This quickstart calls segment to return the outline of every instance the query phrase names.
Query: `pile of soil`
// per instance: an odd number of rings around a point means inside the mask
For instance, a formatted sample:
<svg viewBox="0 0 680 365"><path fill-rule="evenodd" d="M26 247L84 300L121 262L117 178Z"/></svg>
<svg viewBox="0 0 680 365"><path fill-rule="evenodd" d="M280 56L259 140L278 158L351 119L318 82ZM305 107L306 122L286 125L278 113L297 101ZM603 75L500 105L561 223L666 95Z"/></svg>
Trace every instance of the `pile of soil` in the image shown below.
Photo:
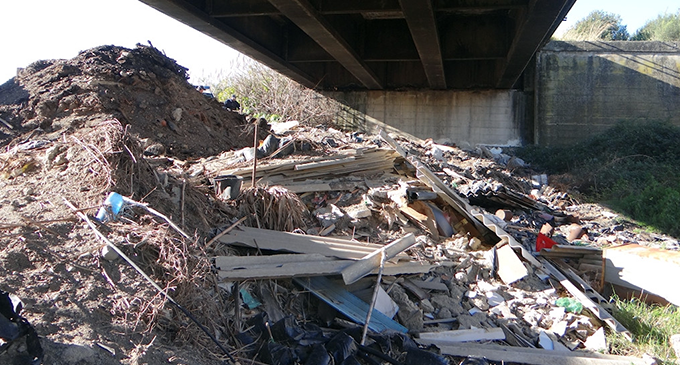
<svg viewBox="0 0 680 365"><path fill-rule="evenodd" d="M96 119L116 119L127 128L130 133L163 145L166 154L181 158L210 156L226 150L244 147L253 139L242 138L240 126L246 122L241 114L224 111L220 103L206 97L187 82L186 69L154 48L141 46L133 50L115 46L103 46L82 52L72 60L56 60L38 61L19 71L17 76L0 87L0 117L14 128L9 130L4 124L0 136L0 144L5 145L13 138L23 133L36 130L47 134L52 137L65 132L75 130Z"/></svg>
<svg viewBox="0 0 680 365"><path fill-rule="evenodd" d="M139 46L133 50L109 45L84 51L71 60L38 61L19 71L17 76L0 87L0 273L3 289L20 297L24 303L23 315L34 325L45 351L45 364L142 364L215 363L209 352L221 352L208 341L204 347L199 344L206 337L179 311L174 309L128 265L109 262L99 257L102 243L67 205L67 201L92 217L111 190L144 203L179 224L193 237L186 239L144 208L126 209L120 222L110 222L100 228L112 243L117 244L189 310L211 313L199 318L212 328L218 327L224 307L208 293L212 286L209 264L201 253L197 238L231 218L223 204L179 176L170 176L148 162L145 157L160 155L171 165L174 159L196 158L246 146L250 140L243 115L225 110L218 101L206 97L187 82L186 70L152 47ZM25 361L25 346L0 355L0 364Z"/></svg>

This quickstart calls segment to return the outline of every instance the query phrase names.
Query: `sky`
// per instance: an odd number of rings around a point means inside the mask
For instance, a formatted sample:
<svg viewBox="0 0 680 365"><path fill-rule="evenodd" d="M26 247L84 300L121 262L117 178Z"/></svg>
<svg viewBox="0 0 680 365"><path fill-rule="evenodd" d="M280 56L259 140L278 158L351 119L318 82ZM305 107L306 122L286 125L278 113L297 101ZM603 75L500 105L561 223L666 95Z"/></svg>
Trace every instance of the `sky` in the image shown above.
<svg viewBox="0 0 680 365"><path fill-rule="evenodd" d="M676 13L680 7L680 2L677 0L645 0L641 1L635 0L577 0L567 16L556 32L556 34L561 34L576 23L579 20L584 18L593 11L599 10L620 15L622 19L622 24L627 26L627 30L631 35L648 21L656 18L659 14L670 13Z"/></svg>
<svg viewBox="0 0 680 365"><path fill-rule="evenodd" d="M133 49L137 43L148 44L148 40L156 47L188 69L193 84L217 83L222 75L226 75L238 57L245 57L233 49L179 22L136 0L0 0L0 84L15 76L17 68L24 67L38 60L63 58L68 59L75 57L80 51L103 45L115 45ZM595 9L620 14L631 35L646 22L665 12L675 13L680 7L678 0L578 0L558 30L559 34Z"/></svg>

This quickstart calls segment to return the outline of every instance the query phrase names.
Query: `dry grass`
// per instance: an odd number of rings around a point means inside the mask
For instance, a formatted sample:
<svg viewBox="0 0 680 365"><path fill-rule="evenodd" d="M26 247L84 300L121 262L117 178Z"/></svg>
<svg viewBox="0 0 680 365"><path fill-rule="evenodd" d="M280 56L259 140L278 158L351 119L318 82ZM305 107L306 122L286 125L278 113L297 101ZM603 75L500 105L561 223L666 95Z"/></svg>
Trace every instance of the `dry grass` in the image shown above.
<svg viewBox="0 0 680 365"><path fill-rule="evenodd" d="M590 25L588 29L581 29L571 28L564 33L560 38L560 40L571 41L595 41L602 40L602 35L613 25L610 23L595 23Z"/></svg>
<svg viewBox="0 0 680 365"><path fill-rule="evenodd" d="M248 216L247 224L254 227L273 230L291 232L296 229L305 227L304 218L309 213L307 208L297 195L280 186L273 186L271 187L251 187L242 192L239 198L240 216Z"/></svg>

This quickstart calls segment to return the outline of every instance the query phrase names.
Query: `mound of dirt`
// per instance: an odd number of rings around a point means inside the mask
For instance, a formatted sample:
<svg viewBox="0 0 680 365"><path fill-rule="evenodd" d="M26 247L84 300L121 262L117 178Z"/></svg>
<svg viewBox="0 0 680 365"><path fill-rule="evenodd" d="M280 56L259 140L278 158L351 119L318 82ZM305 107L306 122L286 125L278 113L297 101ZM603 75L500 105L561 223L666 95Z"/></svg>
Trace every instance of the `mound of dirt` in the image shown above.
<svg viewBox="0 0 680 365"><path fill-rule="evenodd" d="M150 154L164 161L212 155L247 145L253 136L243 137L245 120L242 115L222 109L221 104L202 95L187 82L185 69L153 48L140 46L133 50L112 46L103 46L83 52L73 59L34 62L0 88L0 270L2 289L16 295L24 301L24 316L34 325L45 353L45 364L122 364L215 363L204 359L212 352L221 353L183 313L171 306L129 265L104 260L98 254L104 245L67 205L67 201L92 217L111 190L144 203L181 225L190 237L186 238L143 207L126 209L121 220L98 227L110 241L118 246L189 310L210 315L197 315L203 324L213 329L224 325L225 303L215 299L211 267L197 240L231 217L222 213L230 209L181 177L165 173L147 161ZM0 363L26 363L26 345L18 345L0 356Z"/></svg>
<svg viewBox="0 0 680 365"><path fill-rule="evenodd" d="M166 154L181 158L210 156L226 150L244 147L252 142L252 138L243 138L241 127L246 122L242 115L224 110L219 102L207 98L191 86L187 81L186 69L154 48L139 45L134 50L113 46L103 46L81 52L78 56L70 60L56 60L38 61L19 71L17 76L0 87L0 117L13 128L0 124L0 144L5 145L13 138L27 131L38 130L54 136L65 131L77 129L102 115L119 120L130 132L145 140L145 147L159 143Z"/></svg>

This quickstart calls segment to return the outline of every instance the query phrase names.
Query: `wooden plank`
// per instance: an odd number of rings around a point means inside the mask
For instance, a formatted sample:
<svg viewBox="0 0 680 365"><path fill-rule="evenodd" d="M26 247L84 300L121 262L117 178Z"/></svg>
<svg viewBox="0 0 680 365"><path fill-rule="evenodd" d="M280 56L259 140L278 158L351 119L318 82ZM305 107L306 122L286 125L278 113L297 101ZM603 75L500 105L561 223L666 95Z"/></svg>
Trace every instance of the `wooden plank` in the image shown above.
<svg viewBox="0 0 680 365"><path fill-rule="evenodd" d="M322 276L340 275L342 270L354 262L353 260L340 260L316 254L291 254L287 255L253 256L223 256L215 257L215 265L218 270L218 275L221 280L266 279L273 279L299 277ZM416 262L402 262L394 263L386 262L384 269L385 275L397 275L429 272L435 266ZM378 273L376 268L371 274Z"/></svg>
<svg viewBox="0 0 680 365"><path fill-rule="evenodd" d="M600 305L592 301L586 294L581 291L573 284L556 268L546 260L541 258L541 262L551 275L556 278L567 291L586 308L611 328L611 329L620 333L631 342L632 340L632 334L608 312Z"/></svg>
<svg viewBox="0 0 680 365"><path fill-rule="evenodd" d="M635 244L631 244L607 248L604 253L605 261L605 267L604 280L610 283L659 296L676 305L680 305L680 291L667 280L680 277L680 252L646 247Z"/></svg>
<svg viewBox="0 0 680 365"><path fill-rule="evenodd" d="M421 332L416 342L426 345L446 346L462 342L477 341L504 340L505 338L505 334L501 328L491 328L487 329L473 329L457 330L434 332Z"/></svg>
<svg viewBox="0 0 680 365"><path fill-rule="evenodd" d="M498 269L497 272L499 276L504 283L509 285L527 276L528 274L528 270L514 252L510 245L504 245L496 250L496 256Z"/></svg>
<svg viewBox="0 0 680 365"><path fill-rule="evenodd" d="M442 354L461 357L478 357L493 361L505 361L503 362L537 365L643 365L648 363L646 359L601 354L592 352L580 351L565 352L521 347L502 346L491 344L484 344L462 343L464 344L438 346Z"/></svg>
<svg viewBox="0 0 680 365"><path fill-rule="evenodd" d="M290 191L294 193L299 194L307 192L316 192L329 191L336 190L331 188L330 184L326 183L315 183L293 184L287 184L276 184L283 186Z"/></svg>
<svg viewBox="0 0 680 365"><path fill-rule="evenodd" d="M294 278L294 282L300 285L325 302L358 324L364 324L369 308L369 304L361 300L343 288L324 277L315 277L311 278ZM371 314L371 319L368 328L373 331L379 333L388 330L392 330L404 333L408 331L406 328L374 309Z"/></svg>
<svg viewBox="0 0 680 365"><path fill-rule="evenodd" d="M355 156L350 156L350 157L334 160L325 161L321 162L312 162L301 164L295 165L294 170L298 171L317 168L324 167L333 166L338 164L342 164L355 161Z"/></svg>
<svg viewBox="0 0 680 365"><path fill-rule="evenodd" d="M384 260L388 260L393 258L398 254L415 245L416 241L415 236L411 233L403 237L394 241L387 245L369 254L342 270L342 277L346 285L352 284L367 275L374 270L380 267L382 254L384 252Z"/></svg>
<svg viewBox="0 0 680 365"><path fill-rule="evenodd" d="M363 243L337 238L306 235L247 227L241 227L218 239L221 242L227 244L241 244L249 247L269 250L282 251L301 253L315 253L327 256L331 256L340 258L357 260L384 246L376 244ZM397 257L407 259L408 255L402 254Z"/></svg>

